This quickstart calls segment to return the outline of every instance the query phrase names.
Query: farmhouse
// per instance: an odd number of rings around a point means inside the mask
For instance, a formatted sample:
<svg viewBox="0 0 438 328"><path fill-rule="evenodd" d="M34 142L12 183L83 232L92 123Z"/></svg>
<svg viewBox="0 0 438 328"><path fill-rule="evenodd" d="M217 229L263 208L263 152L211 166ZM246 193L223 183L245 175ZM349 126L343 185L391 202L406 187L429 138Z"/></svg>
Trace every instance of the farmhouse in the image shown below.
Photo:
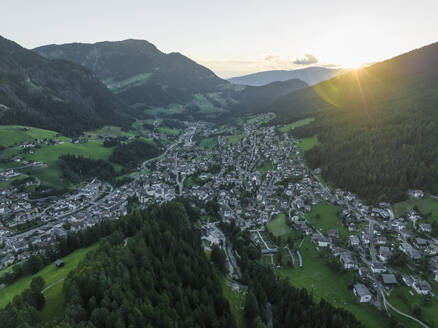
<svg viewBox="0 0 438 328"><path fill-rule="evenodd" d="M372 296L369 290L364 284L359 283L354 285L353 290L354 293L361 303L371 302Z"/></svg>
<svg viewBox="0 0 438 328"><path fill-rule="evenodd" d="M432 290L432 289L428 282L427 282L423 280L417 280L419 281L415 281L412 286L415 291L419 294L422 295L427 295L431 294Z"/></svg>

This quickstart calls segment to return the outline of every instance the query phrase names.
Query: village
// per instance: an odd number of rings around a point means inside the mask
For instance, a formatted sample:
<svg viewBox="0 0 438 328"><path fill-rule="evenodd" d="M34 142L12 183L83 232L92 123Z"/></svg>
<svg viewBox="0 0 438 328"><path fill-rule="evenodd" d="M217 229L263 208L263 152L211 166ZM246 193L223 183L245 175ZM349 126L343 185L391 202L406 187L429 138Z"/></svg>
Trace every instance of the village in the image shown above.
<svg viewBox="0 0 438 328"><path fill-rule="evenodd" d="M127 214L128 199L136 198L140 206L171 201L179 196L194 200L199 204L217 203L217 218L201 208L200 226L205 249L216 243L225 248L232 278L238 281L239 273L234 256L218 226L218 222L234 222L241 228L251 231L253 241L268 260L263 262L275 268L281 267L275 259L280 248L266 231L267 224L282 214L286 225L303 240L308 237L318 251L329 253L344 270L356 272L360 278L351 289L359 303L369 303L380 309L392 306L386 299L393 286L406 285L412 294L435 296L436 284L438 280L438 239L431 237L432 227L414 209L405 218L396 218L390 204L384 203L368 206L352 193L328 187L321 179L318 170L310 170L305 163L299 141L289 133L282 133L274 126L262 125L272 114L259 114L255 119L226 129L204 122L186 123L186 129L181 132L177 140L165 149L163 154L142 164L129 183L116 188L105 182L94 179L77 191L55 200L46 200L40 203L30 202L26 193L18 193L12 188L0 191L0 212L2 219L0 226L0 269L27 258L34 252L44 252L44 248L69 233L90 227L101 221L117 219ZM329 229L322 229L308 216L318 204L327 204L336 208L339 215L338 223ZM285 246L291 261L281 264L292 268L306 266L306 259L300 252L300 248ZM401 267L390 264L392 258L401 255L409 261ZM411 197L421 199L425 195L419 190L412 190ZM31 229L16 229L32 221ZM203 140L214 140L207 145Z"/></svg>

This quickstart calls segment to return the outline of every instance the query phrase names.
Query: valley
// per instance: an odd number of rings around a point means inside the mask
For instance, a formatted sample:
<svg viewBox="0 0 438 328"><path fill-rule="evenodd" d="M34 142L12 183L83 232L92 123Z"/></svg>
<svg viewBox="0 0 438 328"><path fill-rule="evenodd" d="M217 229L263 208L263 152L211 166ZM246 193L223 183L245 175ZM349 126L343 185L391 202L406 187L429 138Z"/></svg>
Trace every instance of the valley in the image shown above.
<svg viewBox="0 0 438 328"><path fill-rule="evenodd" d="M127 214L130 201L140 208L148 207L155 203L166 203L178 197L190 200L199 211L199 225L206 253L210 253L212 245L227 245L225 235L220 231L223 224L233 223L241 229L250 232L252 241L262 254L259 263L273 270L280 277L288 277L292 286L307 289L316 300L323 298L334 306L349 310L368 327L373 327L378 323L390 327L386 312L399 320L400 316L385 306L382 294L399 310L432 326L436 319L430 309L435 306L436 283L428 266L434 266L438 247L436 239L420 228L425 226L419 212L396 204L396 215L404 215L409 209L408 218L419 223L411 225L394 216L390 204L382 203L376 206L365 205L356 195L339 189L331 190L319 179L319 171L309 169L302 156L316 144L295 138L293 127L309 124L312 120L305 120L290 126L265 126L276 114L269 113L241 118L226 126L216 127L207 122L186 122L178 134L159 132L165 139L154 137L164 148L162 155L146 161L128 176L128 182L116 187L95 179L66 196L36 204L29 201L26 192L19 195L7 188L3 193L3 211L21 207L38 219L38 227L18 233L12 229L27 217L3 222L2 235L4 242L2 261L3 266L25 259L33 252L27 248L43 249L57 238L85 229L105 220L114 220ZM234 250L228 245L225 250L229 268L228 284L235 294L245 295L246 287L238 282L241 278ZM426 292L426 296L416 296L424 305L421 314L404 302L406 291L413 295ZM353 293L360 284L371 298L364 303ZM108 127L100 131L117 136L134 133ZM31 142L25 140L30 132L26 131L21 142ZM98 155L95 150L90 149L90 154ZM428 289L418 289L421 283ZM52 297L59 297L60 289ZM410 327L416 324L405 322ZM429 198L428 202L438 202ZM406 286L408 280L413 282Z"/></svg>

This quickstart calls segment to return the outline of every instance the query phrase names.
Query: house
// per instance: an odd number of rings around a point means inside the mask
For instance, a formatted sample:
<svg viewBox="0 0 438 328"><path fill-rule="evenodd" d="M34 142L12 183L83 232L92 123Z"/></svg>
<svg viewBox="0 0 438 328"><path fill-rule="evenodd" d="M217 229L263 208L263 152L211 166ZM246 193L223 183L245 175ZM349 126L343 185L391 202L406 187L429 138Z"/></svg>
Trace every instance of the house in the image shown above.
<svg viewBox="0 0 438 328"><path fill-rule="evenodd" d="M418 294L423 295L427 295L431 294L432 290L432 289L428 282L427 282L423 280L418 280L413 283L412 287Z"/></svg>
<svg viewBox="0 0 438 328"><path fill-rule="evenodd" d="M354 285L353 290L354 293L359 300L359 302L363 303L370 302L372 298L371 292L369 290L364 284L359 283Z"/></svg>
<svg viewBox="0 0 438 328"><path fill-rule="evenodd" d="M430 224L423 223L419 225L419 230L424 233L430 233L432 232L432 228Z"/></svg>
<svg viewBox="0 0 438 328"><path fill-rule="evenodd" d="M413 287L412 286L414 282L414 281L410 276L404 275L402 277L403 282L409 287Z"/></svg>
<svg viewBox="0 0 438 328"><path fill-rule="evenodd" d="M57 268L63 267L65 264L62 260L59 259L55 261L55 264Z"/></svg>
<svg viewBox="0 0 438 328"><path fill-rule="evenodd" d="M355 235L352 235L349 237L351 246L356 247L354 246L359 246L360 242L359 238Z"/></svg>
<svg viewBox="0 0 438 328"><path fill-rule="evenodd" d="M415 238L413 241L414 246L420 249L426 248L428 244L428 241L426 239L420 238Z"/></svg>
<svg viewBox="0 0 438 328"><path fill-rule="evenodd" d="M376 239L377 244L380 245L385 245L387 242L387 238L383 236L378 236Z"/></svg>
<svg viewBox="0 0 438 328"><path fill-rule="evenodd" d="M353 269L357 268L357 262L353 254L346 252L345 252L340 255L340 260L343 265L345 269Z"/></svg>
<svg viewBox="0 0 438 328"><path fill-rule="evenodd" d="M323 235L315 234L312 237L312 242L318 246L319 247L327 247L329 244L329 240L325 237Z"/></svg>
<svg viewBox="0 0 438 328"><path fill-rule="evenodd" d="M420 199L424 197L424 192L421 190L411 190L407 193L411 196L416 199Z"/></svg>
<svg viewBox="0 0 438 328"><path fill-rule="evenodd" d="M329 237L333 239L339 239L339 234L338 230L332 229L330 229L328 235L329 233Z"/></svg>
<svg viewBox="0 0 438 328"><path fill-rule="evenodd" d="M369 275L369 271L367 267L360 267L358 271L360 277L365 278L367 278Z"/></svg>
<svg viewBox="0 0 438 328"><path fill-rule="evenodd" d="M381 246L379 249L379 258L382 262L386 262L391 256L391 252L389 248L385 246Z"/></svg>
<svg viewBox="0 0 438 328"><path fill-rule="evenodd" d="M396 278L394 274L381 274L381 279L384 285L390 286L397 285L398 283Z"/></svg>
<svg viewBox="0 0 438 328"><path fill-rule="evenodd" d="M383 264L375 262L371 264L371 269L373 273L375 273L379 274L385 272L386 272L386 268Z"/></svg>

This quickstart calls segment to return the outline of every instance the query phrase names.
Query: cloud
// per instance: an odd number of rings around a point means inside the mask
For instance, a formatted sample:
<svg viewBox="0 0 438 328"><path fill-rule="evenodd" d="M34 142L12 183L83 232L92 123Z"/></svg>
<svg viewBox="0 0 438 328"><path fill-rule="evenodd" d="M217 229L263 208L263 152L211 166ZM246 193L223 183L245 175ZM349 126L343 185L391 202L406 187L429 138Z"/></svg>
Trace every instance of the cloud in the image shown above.
<svg viewBox="0 0 438 328"><path fill-rule="evenodd" d="M300 58L296 59L293 63L297 65L310 65L318 63L318 60L314 55L310 54L306 54L305 53L304 58Z"/></svg>

